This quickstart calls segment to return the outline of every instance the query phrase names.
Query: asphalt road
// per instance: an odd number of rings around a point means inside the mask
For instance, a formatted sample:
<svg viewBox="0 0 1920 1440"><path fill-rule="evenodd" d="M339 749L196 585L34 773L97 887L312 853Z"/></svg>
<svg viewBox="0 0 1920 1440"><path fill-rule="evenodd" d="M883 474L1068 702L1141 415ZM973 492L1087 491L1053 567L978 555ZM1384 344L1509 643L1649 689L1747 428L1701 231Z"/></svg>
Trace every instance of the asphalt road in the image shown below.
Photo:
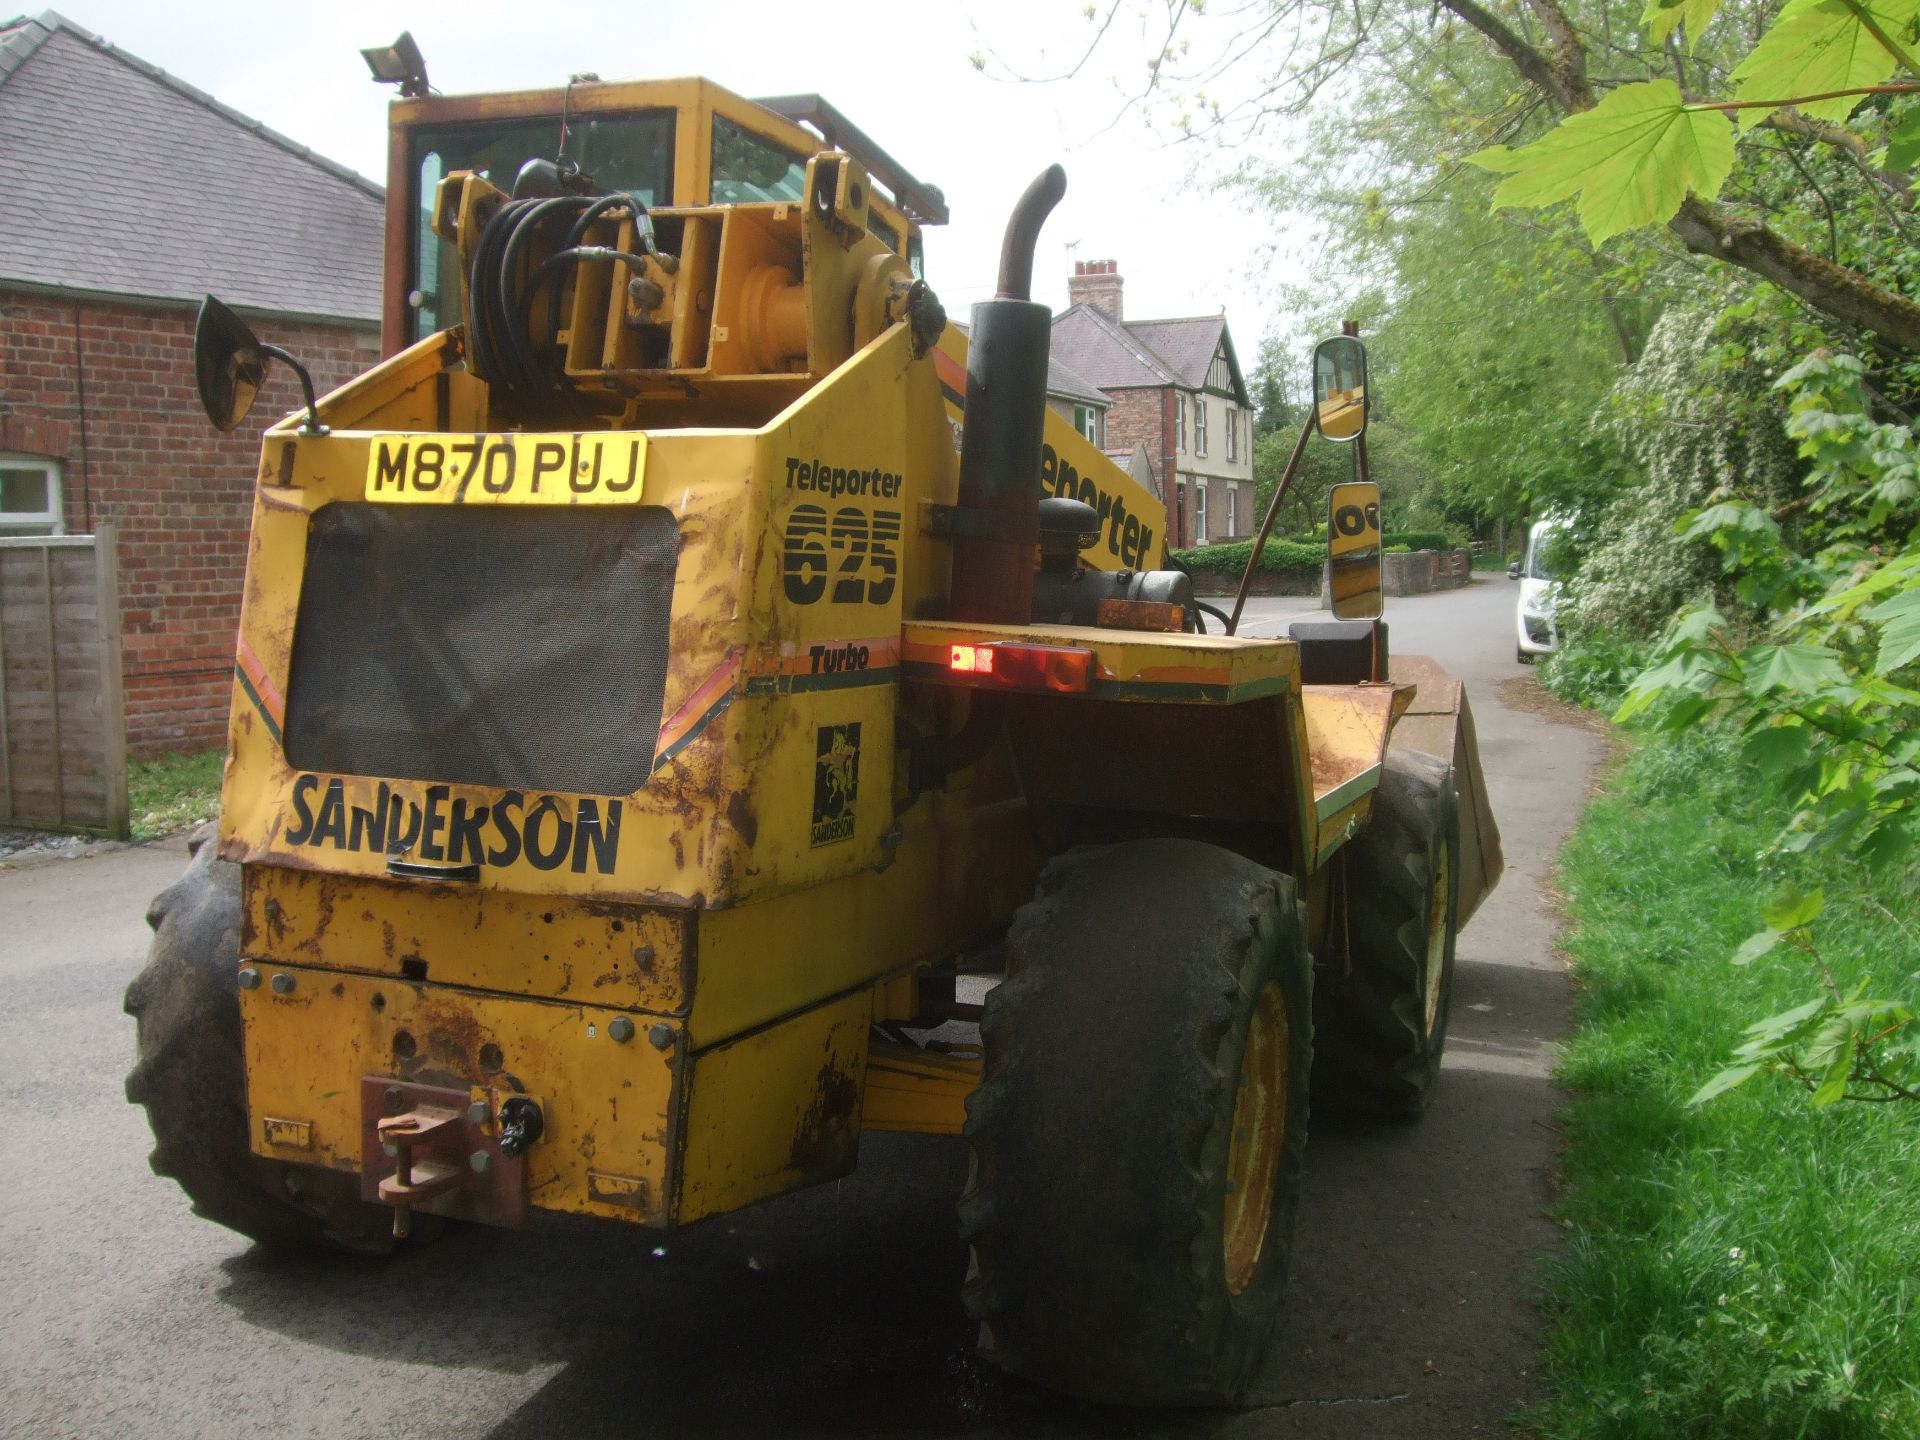
<svg viewBox="0 0 1920 1440"><path fill-rule="evenodd" d="M1138 1416L1062 1404L979 1370L956 1295L966 1262L952 1216L966 1161L958 1139L881 1136L866 1140L859 1174L835 1185L667 1237L556 1222L517 1235L470 1228L388 1265L285 1261L192 1216L177 1188L147 1172L144 1116L120 1098L133 1035L119 998L145 952L144 905L185 863L179 841L0 873L0 1395L0 1433L9 1436L697 1436L726 1434L1364 1436L1367 1440L1496 1434L1530 1387L1540 1324L1532 1299L1536 1260L1556 1235L1544 1212L1557 1142L1548 1049L1565 1024L1569 995L1542 881L1599 759L1593 736L1498 703L1498 682L1514 677L1511 588L1497 578L1456 593L1389 602L1395 650L1436 655L1468 680L1509 869L1461 941L1450 1052L1435 1108L1416 1126L1314 1128L1287 1315L1250 1410L1224 1415ZM1254 601L1250 633L1278 633L1303 602Z"/></svg>

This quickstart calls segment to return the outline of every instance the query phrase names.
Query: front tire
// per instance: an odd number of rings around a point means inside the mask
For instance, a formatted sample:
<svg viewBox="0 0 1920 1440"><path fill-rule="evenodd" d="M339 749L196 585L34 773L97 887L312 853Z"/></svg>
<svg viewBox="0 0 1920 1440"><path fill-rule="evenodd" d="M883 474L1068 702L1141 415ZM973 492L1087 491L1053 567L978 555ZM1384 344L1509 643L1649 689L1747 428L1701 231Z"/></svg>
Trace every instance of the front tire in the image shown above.
<svg viewBox="0 0 1920 1440"><path fill-rule="evenodd" d="M268 1245L380 1255L393 1248L389 1211L360 1200L357 1177L271 1161L250 1153L241 1017L236 986L241 910L239 867L216 858L210 825L190 840L194 856L182 877L153 900L146 915L154 934L147 965L126 990L124 1008L137 1022L136 1061L125 1084L127 1100L145 1106L156 1143L149 1160L154 1173L174 1179L191 1199L195 1213Z"/></svg>
<svg viewBox="0 0 1920 1440"><path fill-rule="evenodd" d="M1390 751L1368 826L1349 842L1345 859L1348 965L1319 976L1314 999L1317 1046L1314 1093L1325 1109L1411 1118L1424 1112L1439 1076L1450 1008L1457 939L1460 825L1451 767L1438 758L1417 752Z"/></svg>
<svg viewBox="0 0 1920 1440"><path fill-rule="evenodd" d="M986 999L984 1080L968 1102L972 1173L961 1203L962 1230L973 1251L964 1301L981 1326L981 1355L1002 1369L1068 1394L1108 1403L1161 1406L1230 1403L1249 1385L1276 1319L1285 1281L1306 1131L1312 977L1303 916L1290 879L1224 850L1192 841L1164 839L1077 850L1053 861L1010 930L1008 977Z"/></svg>

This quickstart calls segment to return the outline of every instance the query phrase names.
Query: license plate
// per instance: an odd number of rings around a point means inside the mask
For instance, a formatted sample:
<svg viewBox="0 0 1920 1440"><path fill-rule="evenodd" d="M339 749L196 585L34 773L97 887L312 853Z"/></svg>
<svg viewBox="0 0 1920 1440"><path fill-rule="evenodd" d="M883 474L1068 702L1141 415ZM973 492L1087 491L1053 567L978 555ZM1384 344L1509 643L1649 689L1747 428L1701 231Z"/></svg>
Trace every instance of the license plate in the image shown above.
<svg viewBox="0 0 1920 1440"><path fill-rule="evenodd" d="M642 496L646 454L645 435L630 433L476 435L390 435L376 437L370 447L364 495L372 501L460 504L529 504L636 503Z"/></svg>

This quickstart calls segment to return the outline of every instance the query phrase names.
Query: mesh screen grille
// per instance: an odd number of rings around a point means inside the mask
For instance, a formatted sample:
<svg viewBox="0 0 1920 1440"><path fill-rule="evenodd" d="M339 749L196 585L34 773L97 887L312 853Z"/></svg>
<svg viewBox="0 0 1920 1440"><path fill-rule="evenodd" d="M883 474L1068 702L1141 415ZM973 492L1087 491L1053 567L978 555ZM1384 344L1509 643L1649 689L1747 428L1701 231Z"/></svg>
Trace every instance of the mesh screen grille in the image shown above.
<svg viewBox="0 0 1920 1440"><path fill-rule="evenodd" d="M312 518L292 657L284 736L289 763L303 770L602 795L631 794L647 781L661 719L678 530L670 511L657 507L387 506L347 501L324 506Z"/></svg>

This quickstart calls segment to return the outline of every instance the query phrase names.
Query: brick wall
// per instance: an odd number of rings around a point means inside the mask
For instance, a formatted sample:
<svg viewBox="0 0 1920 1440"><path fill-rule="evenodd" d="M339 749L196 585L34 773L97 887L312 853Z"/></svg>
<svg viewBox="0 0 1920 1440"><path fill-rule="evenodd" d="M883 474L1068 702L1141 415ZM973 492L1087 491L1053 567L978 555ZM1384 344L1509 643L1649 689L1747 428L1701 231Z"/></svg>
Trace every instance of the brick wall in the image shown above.
<svg viewBox="0 0 1920 1440"><path fill-rule="evenodd" d="M120 565L128 748L134 757L209 748L224 743L236 631L261 430L300 403L298 382L284 366L273 365L249 425L225 436L209 427L197 401L192 366L193 310L0 293L0 450L50 455L62 462L65 523L70 532L87 532L108 516L120 522ZM305 323L256 322L256 333L302 357L322 395L378 359L377 332Z"/></svg>
<svg viewBox="0 0 1920 1440"><path fill-rule="evenodd" d="M1175 520L1175 439L1174 390L1170 387L1109 390L1112 402L1107 412L1105 449L1131 452L1137 444L1145 446L1166 500L1169 513L1168 545L1177 549L1191 543L1191 501L1186 515Z"/></svg>

